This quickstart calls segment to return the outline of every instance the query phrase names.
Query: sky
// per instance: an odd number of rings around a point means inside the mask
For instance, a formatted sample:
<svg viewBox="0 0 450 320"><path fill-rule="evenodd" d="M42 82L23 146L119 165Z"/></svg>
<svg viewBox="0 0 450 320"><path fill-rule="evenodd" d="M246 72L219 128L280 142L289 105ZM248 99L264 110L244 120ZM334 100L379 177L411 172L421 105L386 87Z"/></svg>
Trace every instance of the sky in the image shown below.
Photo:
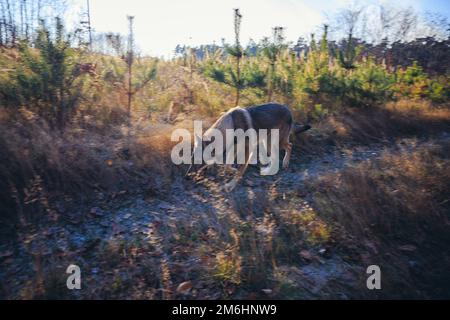
<svg viewBox="0 0 450 320"><path fill-rule="evenodd" d="M140 51L145 54L170 58L177 44L192 46L216 42L220 45L222 37L228 42L233 42L234 37L233 26L233 8L239 8L243 16L241 28L241 43L246 44L250 38L258 41L266 36L271 36L273 26L284 26L286 39L293 42L300 36L307 36L318 29L327 19L327 14L331 13L352 3L367 5L390 3L386 0L368 0L364 1L336 0L332 1L322 0L125 0L90 0L91 24L95 32L118 32L126 35L128 26L126 16L134 15L135 40ZM398 0L395 4L406 7L410 6L420 11L429 11L438 12L450 18L450 0ZM86 8L86 0L73 0L76 5L74 10L81 12Z"/></svg>

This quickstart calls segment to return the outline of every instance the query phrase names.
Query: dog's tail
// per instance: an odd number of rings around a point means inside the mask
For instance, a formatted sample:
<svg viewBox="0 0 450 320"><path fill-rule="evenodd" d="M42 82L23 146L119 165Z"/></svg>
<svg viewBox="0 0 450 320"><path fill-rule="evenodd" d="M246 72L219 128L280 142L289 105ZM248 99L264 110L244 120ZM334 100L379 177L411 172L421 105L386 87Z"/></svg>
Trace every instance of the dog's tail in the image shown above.
<svg viewBox="0 0 450 320"><path fill-rule="evenodd" d="M297 134L304 132L312 128L311 127L309 124L303 125L296 122L295 124L294 122L294 133Z"/></svg>

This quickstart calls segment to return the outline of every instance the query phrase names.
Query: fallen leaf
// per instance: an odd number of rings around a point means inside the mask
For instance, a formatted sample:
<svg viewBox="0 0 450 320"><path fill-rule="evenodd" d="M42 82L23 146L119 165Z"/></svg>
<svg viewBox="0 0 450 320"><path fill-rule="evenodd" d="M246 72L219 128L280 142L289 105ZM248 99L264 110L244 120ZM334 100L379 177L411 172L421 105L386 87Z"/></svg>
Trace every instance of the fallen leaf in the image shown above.
<svg viewBox="0 0 450 320"><path fill-rule="evenodd" d="M405 245L403 245L398 247L399 250L410 252L414 251L418 248L416 246L409 244Z"/></svg>
<svg viewBox="0 0 450 320"><path fill-rule="evenodd" d="M312 260L312 256L310 252L306 250L302 250L300 253L300 255L303 259L308 260Z"/></svg>
<svg viewBox="0 0 450 320"><path fill-rule="evenodd" d="M92 209L91 207L90 213L93 215L98 216L100 217L104 215L104 214L101 209L97 207L93 207Z"/></svg>
<svg viewBox="0 0 450 320"><path fill-rule="evenodd" d="M246 185L250 187L254 187L255 185L255 183L254 182L250 180L246 180L245 183Z"/></svg>
<svg viewBox="0 0 450 320"><path fill-rule="evenodd" d="M0 253L0 258L5 258L10 256L13 255L13 251L9 250L10 251L5 251Z"/></svg>
<svg viewBox="0 0 450 320"><path fill-rule="evenodd" d="M171 204L164 202L161 203L157 206L161 209L173 209L173 206Z"/></svg>
<svg viewBox="0 0 450 320"><path fill-rule="evenodd" d="M177 293L184 294L188 294L190 290L191 290L193 286L191 281L187 281L185 282L181 282L183 283L179 284L176 290Z"/></svg>

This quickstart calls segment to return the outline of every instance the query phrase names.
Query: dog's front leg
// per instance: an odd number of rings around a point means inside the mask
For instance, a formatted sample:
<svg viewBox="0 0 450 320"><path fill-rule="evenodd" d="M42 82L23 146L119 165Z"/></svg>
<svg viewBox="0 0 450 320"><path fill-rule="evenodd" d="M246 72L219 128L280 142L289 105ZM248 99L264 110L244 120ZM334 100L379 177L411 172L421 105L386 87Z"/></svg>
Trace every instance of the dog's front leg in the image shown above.
<svg viewBox="0 0 450 320"><path fill-rule="evenodd" d="M237 169L232 166L234 165L230 164L225 164L225 172L227 172L236 173Z"/></svg>
<svg viewBox="0 0 450 320"><path fill-rule="evenodd" d="M225 190L226 192L230 192L235 188L237 184L240 180L245 172L249 164L252 154L250 151L248 154L244 165L242 165L237 174L230 182L225 185Z"/></svg>

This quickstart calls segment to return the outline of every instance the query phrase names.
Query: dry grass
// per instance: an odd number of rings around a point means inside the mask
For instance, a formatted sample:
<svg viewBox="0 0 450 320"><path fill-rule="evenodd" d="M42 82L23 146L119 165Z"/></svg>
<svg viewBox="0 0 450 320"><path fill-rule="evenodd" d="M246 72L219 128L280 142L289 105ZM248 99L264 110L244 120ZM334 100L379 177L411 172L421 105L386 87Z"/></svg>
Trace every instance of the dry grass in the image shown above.
<svg viewBox="0 0 450 320"><path fill-rule="evenodd" d="M448 234L450 205L449 197L450 191L450 170L450 142L446 141L439 145L431 144L425 149L409 152L406 145L399 154L385 153L379 161L364 163L354 167L350 167L336 174L330 174L310 183L309 187L314 196L314 206L324 219L335 222L343 228L348 238L346 245L354 248L355 259L363 264L376 261L386 272L386 285L381 296L388 297L413 297L416 290L423 289L432 297L449 297L448 285L450 281L444 270L448 259L447 249L450 244L450 238Z"/></svg>
<svg viewBox="0 0 450 320"><path fill-rule="evenodd" d="M296 137L299 141L298 145L301 153L314 153L326 151L331 144L343 148L356 144L385 143L390 143L398 138L415 136L420 137L428 136L445 132L450 132L450 108L444 105L436 106L424 100L402 100L397 102L392 102L377 108L361 110L349 108L337 111L327 117L312 124L312 129L307 134Z"/></svg>
<svg viewBox="0 0 450 320"><path fill-rule="evenodd" d="M378 232L380 236L392 237L410 234L410 230L405 227L405 223L418 226L425 222L437 227L446 226L446 213L448 209L448 201L450 172L448 169L450 162L449 156L450 144L447 140L441 145L430 145L427 149L409 152L406 145L398 154L385 153L379 161L373 162L367 162L357 166L347 168L339 173L323 177L312 186L316 191L317 202L321 211L336 219L354 233L361 235L367 234L367 229ZM327 207L331 202L333 207Z"/></svg>
<svg viewBox="0 0 450 320"><path fill-rule="evenodd" d="M279 193L275 183L262 198L250 198L245 204L224 195L214 193L214 181L205 182L217 210L216 215L206 217L202 212L192 212L188 215L177 215L176 223L171 219L152 224L150 237L132 242L111 241L94 253L96 264L103 270L111 270L99 279L87 274L83 281L97 289L84 294L84 298L184 299L189 298L311 298L309 279L304 277L300 268L311 265L316 267L327 263L329 257L338 255L344 257L346 262L356 268L370 264L379 264L383 271L383 292L372 295L358 287L344 289L348 297L384 297L397 298L414 297L415 290L422 289L431 297L447 297L445 248L450 244L448 233L448 173L450 143L432 146L413 152L406 150L397 154L386 153L380 160L348 168L337 174L326 175L307 184L308 193L313 195L312 202L307 201L294 192L285 196ZM37 290L36 282L31 283L23 293L25 298L51 297L58 293L58 279L49 276L40 280L42 290ZM343 285L330 282L329 289L317 293L337 297ZM419 265L431 270L429 276L408 266L409 261L418 261ZM193 287L186 292L177 290L178 285L189 280ZM325 257L318 253L326 249ZM357 270L364 276L364 270Z"/></svg>
<svg viewBox="0 0 450 320"><path fill-rule="evenodd" d="M53 130L35 114L22 108L19 115L10 116L3 114L0 126L0 149L1 147L0 182L2 215L0 219L9 225L20 216L29 220L37 213L50 210L48 198L87 198L101 192L109 193L123 191L130 192L139 186L162 193L170 184L175 169L170 160L170 128L152 125L146 127L136 126L130 132L120 125L112 125L98 128L91 126L86 128L76 124L69 126L64 133Z"/></svg>
<svg viewBox="0 0 450 320"><path fill-rule="evenodd" d="M152 227L156 232L147 240L134 243L111 243L96 250L96 262L105 270L114 269L102 280L88 275L84 281L97 289L84 297L93 298L150 298L154 299L185 298L308 298L306 280L298 269L304 265L323 263L322 252L345 256L348 262L358 266L376 262L387 267L385 294L390 297L402 297L402 291L414 293L413 279L431 286L421 288L434 297L446 297L444 267L439 268L439 258L450 243L448 235L449 187L449 142L411 152L406 145L402 153L387 153L378 161L364 163L310 182L306 192L313 197L308 200L294 191L285 195L280 194L275 181L264 193L255 194L250 191L244 200L223 195L218 180L196 181L207 193L215 212L190 212L177 216L176 223L164 221ZM143 191L157 198L162 197L182 171L171 164L170 157L172 124L137 119L129 133L120 115L115 122L111 113L106 112L98 123L88 113L71 124L63 134L53 131L33 113L23 109L18 115L0 114L0 132L0 181L2 220L11 225L20 218L29 223L44 215L58 220L53 200L63 197L88 199L98 193ZM332 144L345 148L357 143L382 142L406 135L425 135L448 130L449 109L401 102L378 110L350 110L314 123L310 134L299 136L301 153L311 153L325 150ZM29 283L22 295L27 298L54 297L60 280L49 277ZM422 280L408 266L409 258L433 270L434 275ZM177 122L177 126L190 129L192 116L207 117L202 113L194 113ZM194 283L188 294L177 292L177 286L188 280ZM416 251L406 253L398 248L405 245L414 245ZM351 297L367 297L353 288L347 291ZM336 297L337 292L330 286L330 297ZM121 270L127 270L127 278L122 275ZM64 261L71 259L68 252Z"/></svg>

